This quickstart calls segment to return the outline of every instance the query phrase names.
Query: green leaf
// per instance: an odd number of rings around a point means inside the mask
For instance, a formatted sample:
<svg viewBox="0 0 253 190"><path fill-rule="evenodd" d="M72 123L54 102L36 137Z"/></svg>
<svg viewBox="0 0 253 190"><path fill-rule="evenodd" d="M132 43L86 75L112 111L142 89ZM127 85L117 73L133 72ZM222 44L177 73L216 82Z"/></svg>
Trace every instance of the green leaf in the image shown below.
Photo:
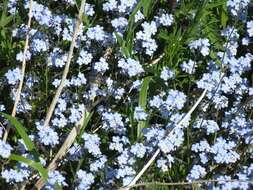
<svg viewBox="0 0 253 190"><path fill-rule="evenodd" d="M56 182L54 186L56 190L63 190L61 186L57 183Z"/></svg>
<svg viewBox="0 0 253 190"><path fill-rule="evenodd" d="M0 27L4 28L5 26L11 22L13 17L11 16L7 16L8 6L8 1L6 0L7 1L3 1L1 18L0 21Z"/></svg>
<svg viewBox="0 0 253 190"><path fill-rule="evenodd" d="M85 112L85 117L82 128L85 129L87 126L94 112L89 113L91 112Z"/></svg>
<svg viewBox="0 0 253 190"><path fill-rule="evenodd" d="M126 41L122 38L124 37L122 37L116 32L114 32L114 33L116 37L116 39L118 43L121 48L122 53L125 57L129 57L131 49L127 48L125 44L126 44L126 43ZM131 43L127 43L128 44L129 44Z"/></svg>
<svg viewBox="0 0 253 190"><path fill-rule="evenodd" d="M143 12L145 17L147 17L150 10L152 4L152 0L143 0Z"/></svg>
<svg viewBox="0 0 253 190"><path fill-rule="evenodd" d="M145 78L144 78L140 92L139 99L139 106L144 110L146 110L147 99L148 89L151 78L150 76ZM146 127L147 123L147 121L140 121L138 122L137 131L137 138L139 139L141 136L141 130Z"/></svg>
<svg viewBox="0 0 253 190"><path fill-rule="evenodd" d="M119 45L122 46L124 45L124 39L116 32L114 32L116 39Z"/></svg>
<svg viewBox="0 0 253 190"><path fill-rule="evenodd" d="M150 75L149 77L144 78L141 89L139 99L139 106L143 108L145 111L147 102L147 97L148 87L151 79Z"/></svg>
<svg viewBox="0 0 253 190"><path fill-rule="evenodd" d="M138 11L139 10L141 9L143 2L143 0L142 0L137 3L139 4L137 4L129 17L128 22L129 20L129 23L134 21L134 18L136 14Z"/></svg>
<svg viewBox="0 0 253 190"><path fill-rule="evenodd" d="M211 9L221 6L225 5L227 1L225 0L220 0L216 2L213 2L207 5L206 7L207 9Z"/></svg>
<svg viewBox="0 0 253 190"><path fill-rule="evenodd" d="M16 129L19 135L20 135L24 142L29 152L31 152L36 151L35 147L33 143L27 134L23 125L15 118L8 114L1 112L0 113L0 114L4 116Z"/></svg>
<svg viewBox="0 0 253 190"><path fill-rule="evenodd" d="M79 137L80 136L82 135L90 120L94 112L90 112L92 113L88 112L83 113L85 114L85 116L82 127L81 128Z"/></svg>
<svg viewBox="0 0 253 190"><path fill-rule="evenodd" d="M22 156L14 154L11 154L9 158L10 160L14 160L19 162L24 163L38 171L45 182L47 180L48 174L47 170L42 166L40 162L36 162L32 160L30 160Z"/></svg>
<svg viewBox="0 0 253 190"><path fill-rule="evenodd" d="M225 10L222 9L221 18L221 25L225 28L227 24L228 18L228 16Z"/></svg>
<svg viewBox="0 0 253 190"><path fill-rule="evenodd" d="M129 17L128 22L128 26L126 30L126 36L125 41L127 45L127 49L128 53L126 55L126 49L122 48L123 50L123 54L127 57L131 56L133 47L134 32L138 24L135 24L134 22L136 13L142 8L143 8L144 15L147 17L149 12L150 11L152 6L151 6L154 1L150 0L140 0L137 4Z"/></svg>
<svg viewBox="0 0 253 190"><path fill-rule="evenodd" d="M12 16L5 16L7 17L2 17L0 21L0 27L4 28L5 26L9 24L12 20Z"/></svg>

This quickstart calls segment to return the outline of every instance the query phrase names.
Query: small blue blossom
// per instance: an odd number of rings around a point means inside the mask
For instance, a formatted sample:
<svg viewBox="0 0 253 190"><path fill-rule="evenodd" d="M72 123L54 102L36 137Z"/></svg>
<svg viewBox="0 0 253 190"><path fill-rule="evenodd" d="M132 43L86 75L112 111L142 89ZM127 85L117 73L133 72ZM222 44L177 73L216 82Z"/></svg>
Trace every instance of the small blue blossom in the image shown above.
<svg viewBox="0 0 253 190"><path fill-rule="evenodd" d="M113 136L112 138L112 142L110 143L109 148L111 150L115 150L119 152L123 152L124 148L124 145L129 144L129 141L125 136L121 137L117 136Z"/></svg>
<svg viewBox="0 0 253 190"><path fill-rule="evenodd" d="M45 187L45 188L49 190L53 190L56 188L54 188L56 184L60 185L61 187L66 186L67 186L67 183L65 181L65 177L61 174L59 173L61 172L54 170L56 171L49 171L48 174L48 178L47 183Z"/></svg>
<svg viewBox="0 0 253 190"><path fill-rule="evenodd" d="M167 110L178 109L178 110L182 109L186 101L186 95L182 92L175 90L170 90L166 100L164 103L164 107L165 106Z"/></svg>
<svg viewBox="0 0 253 190"><path fill-rule="evenodd" d="M10 145L2 140L0 140L0 156L2 156L4 158L8 158L10 156L11 152L13 149Z"/></svg>
<svg viewBox="0 0 253 190"><path fill-rule="evenodd" d="M0 104L0 109L1 113L3 111L5 111L5 106Z"/></svg>
<svg viewBox="0 0 253 190"><path fill-rule="evenodd" d="M137 0L120 0L120 4L118 6L118 11L121 13L125 13L132 9L137 2Z"/></svg>
<svg viewBox="0 0 253 190"><path fill-rule="evenodd" d="M180 66L183 72L184 70L185 72L190 74L194 74L197 66L197 63L190 59L188 62L184 61Z"/></svg>
<svg viewBox="0 0 253 190"><path fill-rule="evenodd" d="M227 2L227 6L230 10L233 16L237 16L241 17L242 15L242 13L244 13L246 9L246 8L250 2L250 0L228 0Z"/></svg>
<svg viewBox="0 0 253 190"><path fill-rule="evenodd" d="M139 9L135 15L135 22L137 22L143 20L145 18L141 11Z"/></svg>
<svg viewBox="0 0 253 190"><path fill-rule="evenodd" d="M116 132L121 133L123 133L125 131L124 124L122 120L122 116L118 113L112 113L106 112L102 114L103 126L104 129L111 129Z"/></svg>
<svg viewBox="0 0 253 190"><path fill-rule="evenodd" d="M87 3L85 5L85 10L84 11L85 15L89 16L93 17L91 16L94 16L95 12L94 9L94 5Z"/></svg>
<svg viewBox="0 0 253 190"><path fill-rule="evenodd" d="M137 61L131 58L126 59L128 60L122 59L120 59L118 63L118 67L122 69L123 73L125 73L129 75L131 77L138 75L144 72L144 70L139 62L140 61Z"/></svg>
<svg viewBox="0 0 253 190"><path fill-rule="evenodd" d="M207 135L213 134L214 133L218 131L219 130L219 126L218 125L215 121L211 120L203 120L199 119L193 127L196 128L202 128L206 130Z"/></svg>
<svg viewBox="0 0 253 190"><path fill-rule="evenodd" d="M82 50L81 49L79 56L77 60L78 65L81 65L79 66L84 65L89 65L87 64L91 63L93 57L92 54L87 52L88 51Z"/></svg>
<svg viewBox="0 0 253 190"><path fill-rule="evenodd" d="M139 106L135 108L134 113L134 119L136 119L138 121L142 120L146 120L147 116L148 116L146 112L145 114L145 111Z"/></svg>
<svg viewBox="0 0 253 190"><path fill-rule="evenodd" d="M232 141L227 141L221 137L218 137L215 143L211 148L211 153L215 154L214 159L217 163L234 163L238 160L240 159L240 155L236 152L237 151L231 150L236 147L236 144Z"/></svg>
<svg viewBox="0 0 253 190"><path fill-rule="evenodd" d="M165 130L163 128L157 127L153 127L151 128L147 128L143 129L143 133L147 141L148 142L152 144L156 145L157 142L164 138L165 134Z"/></svg>
<svg viewBox="0 0 253 190"><path fill-rule="evenodd" d="M36 21L40 23L38 24L49 26L51 26L50 20L51 22L52 18L52 12L46 7L41 4L40 4L36 2L34 2L33 5L33 9L32 14ZM27 2L26 8L29 8L29 2Z"/></svg>
<svg viewBox="0 0 253 190"><path fill-rule="evenodd" d="M173 79L175 77L175 73L170 69L168 67L164 67L161 73L160 78L164 80L165 81L167 81L169 79Z"/></svg>
<svg viewBox="0 0 253 190"><path fill-rule="evenodd" d="M242 43L241 41L242 45L248 46L250 42L250 39L248 37L244 37L243 39L242 37Z"/></svg>
<svg viewBox="0 0 253 190"><path fill-rule="evenodd" d="M79 72L77 76L78 77L71 77L73 78L69 81L68 86L72 86L79 87L86 84L87 81L84 75L84 74Z"/></svg>
<svg viewBox="0 0 253 190"><path fill-rule="evenodd" d="M8 12L11 14L15 14L17 10L18 1L16 0L9 0L8 3Z"/></svg>
<svg viewBox="0 0 253 190"><path fill-rule="evenodd" d="M115 0L108 0L104 3L103 4L103 10L108 12L113 10L117 8L117 1Z"/></svg>
<svg viewBox="0 0 253 190"><path fill-rule="evenodd" d="M154 39L152 39L152 35L156 34L157 30L157 27L155 22L153 20L151 23L145 22L141 25L143 29L143 31L140 31L136 33L136 39L142 41L142 47L146 49L146 54L151 56L157 48L158 47Z"/></svg>
<svg viewBox="0 0 253 190"><path fill-rule="evenodd" d="M98 172L99 170L103 169L104 166L107 160L106 156L103 156L101 157L97 160L94 162L90 164L90 171L94 172Z"/></svg>
<svg viewBox="0 0 253 190"><path fill-rule="evenodd" d="M162 152L166 153L164 154L170 153L175 150L183 143L184 139L184 134L182 130L182 129L177 128L179 129L176 129L165 138L159 141L158 145Z"/></svg>
<svg viewBox="0 0 253 190"><path fill-rule="evenodd" d="M209 143L205 140L203 140L198 143L193 144L191 150L195 152L205 152L205 151L209 152L210 151L210 147Z"/></svg>
<svg viewBox="0 0 253 190"><path fill-rule="evenodd" d="M79 182L77 187L75 188L78 190L86 190L90 189L91 185L95 182L95 177L92 175L94 174L88 173L87 172L82 170L78 170L76 174L77 174L78 182Z"/></svg>
<svg viewBox="0 0 253 190"><path fill-rule="evenodd" d="M114 98L118 100L120 100L123 96L125 92L125 89L123 88L116 88L115 90L114 88L113 94Z"/></svg>
<svg viewBox="0 0 253 190"><path fill-rule="evenodd" d="M52 120L52 125L59 128L62 128L66 126L68 121L64 115L62 114L57 114L57 116L53 119Z"/></svg>
<svg viewBox="0 0 253 190"><path fill-rule="evenodd" d="M92 134L84 133L82 136L82 137L84 141L84 148L88 150L88 152L92 154L95 157L97 157L101 155L100 146L99 148L100 144L100 139L97 134Z"/></svg>
<svg viewBox="0 0 253 190"><path fill-rule="evenodd" d="M132 146L130 152L135 155L135 156L139 158L143 158L145 155L146 151L146 147L141 143L137 143L133 145Z"/></svg>
<svg viewBox="0 0 253 190"><path fill-rule="evenodd" d="M39 131L38 130L38 135L40 142L47 146L54 146L58 144L59 142L59 138L57 132L56 132L50 127L44 127L44 126L37 123L37 128Z"/></svg>
<svg viewBox="0 0 253 190"><path fill-rule="evenodd" d="M249 37L253 37L253 21L249 21L248 23L247 21L247 30Z"/></svg>
<svg viewBox="0 0 253 190"><path fill-rule="evenodd" d="M128 24L128 22L126 18L124 17L118 17L120 18L116 18L111 21L112 26L117 30L115 31L119 31L120 32L124 30Z"/></svg>
<svg viewBox="0 0 253 190"><path fill-rule="evenodd" d="M161 25L166 26L171 26L174 20L174 18L172 14L162 14L161 16L157 17L158 20Z"/></svg>
<svg viewBox="0 0 253 190"><path fill-rule="evenodd" d="M51 52L49 57L48 60L48 65L51 66L60 67L58 68L64 67L65 63L66 65L67 58L67 54L63 54L61 49L57 48L54 48L52 52Z"/></svg>
<svg viewBox="0 0 253 190"><path fill-rule="evenodd" d="M105 39L106 35L104 31L103 27L102 27L98 25L94 26L96 27L92 27L88 28L87 35L88 38L92 40L101 41L103 41Z"/></svg>
<svg viewBox="0 0 253 190"><path fill-rule="evenodd" d="M212 73L204 73L202 77L198 82L197 80L197 84L198 88L206 89L210 91L214 90L217 85L221 79L222 73L218 71L212 71Z"/></svg>
<svg viewBox="0 0 253 190"><path fill-rule="evenodd" d="M130 155L128 151L126 150L125 150L117 157L117 161L119 165L125 165L129 164L130 159Z"/></svg>
<svg viewBox="0 0 253 190"><path fill-rule="evenodd" d="M16 68L12 70L8 70L8 71L9 72L5 73L5 77L7 78L8 82L8 84L15 85L21 78L21 70L18 68Z"/></svg>
<svg viewBox="0 0 253 190"><path fill-rule="evenodd" d="M116 178L119 178L117 179L122 178L123 178L127 176L131 176L135 175L136 172L135 171L132 167L128 166L124 166L124 167L118 169L117 172Z"/></svg>
<svg viewBox="0 0 253 190"><path fill-rule="evenodd" d="M108 70L109 68L108 64L104 58L99 58L101 59L97 62L95 62L94 67L94 69L98 72L102 72L102 73Z"/></svg>
<svg viewBox="0 0 253 190"><path fill-rule="evenodd" d="M82 148L79 144L75 143L74 143L72 147L70 147L70 149L68 151L69 156L71 160L76 160L80 159L80 158L83 154L84 152Z"/></svg>
<svg viewBox="0 0 253 190"><path fill-rule="evenodd" d="M200 50L201 54L204 56L210 55L209 54L209 48L210 44L208 39L204 38L205 39L200 38L200 39L193 41L189 44L190 49Z"/></svg>
<svg viewBox="0 0 253 190"><path fill-rule="evenodd" d="M40 39L34 39L32 42L31 46L32 50L36 53L40 53L44 52L48 50L48 42L46 40Z"/></svg>
<svg viewBox="0 0 253 190"><path fill-rule="evenodd" d="M194 165L191 170L189 176L188 174L187 179L188 181L192 181L200 179L204 177L205 177L205 176L207 173L205 168L199 165Z"/></svg>
<svg viewBox="0 0 253 190"><path fill-rule="evenodd" d="M163 158L163 157L157 160L157 167L159 168L164 172L168 171L169 169L170 168L171 168L173 162L174 164L174 158L169 154L165 157L167 158Z"/></svg>
<svg viewBox="0 0 253 190"><path fill-rule="evenodd" d="M12 183L19 183L25 181L29 177L27 172L26 170L22 170L18 171L13 169L6 169L1 172L1 177L5 179L7 183L11 182Z"/></svg>
<svg viewBox="0 0 253 190"><path fill-rule="evenodd" d="M154 98L150 100L149 103L151 107L160 108L160 106L164 103L162 97L159 95L157 95L153 97Z"/></svg>
<svg viewBox="0 0 253 190"><path fill-rule="evenodd" d="M200 153L199 155L201 163L204 164L205 164L209 161L208 157L206 153Z"/></svg>

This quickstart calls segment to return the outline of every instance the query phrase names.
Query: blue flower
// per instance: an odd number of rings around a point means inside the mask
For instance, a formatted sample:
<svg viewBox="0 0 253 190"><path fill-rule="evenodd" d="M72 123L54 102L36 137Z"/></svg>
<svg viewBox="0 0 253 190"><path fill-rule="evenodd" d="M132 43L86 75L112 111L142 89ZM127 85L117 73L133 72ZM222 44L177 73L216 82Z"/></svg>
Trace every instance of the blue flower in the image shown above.
<svg viewBox="0 0 253 190"><path fill-rule="evenodd" d="M11 152L13 149L10 145L2 140L0 140L0 156L2 156L4 158L8 158L10 156Z"/></svg>
<svg viewBox="0 0 253 190"><path fill-rule="evenodd" d="M138 106L138 107L135 108L134 113L134 119L136 119L138 121L142 120L146 120L147 116L148 116L146 112L145 114L145 112L142 108Z"/></svg>

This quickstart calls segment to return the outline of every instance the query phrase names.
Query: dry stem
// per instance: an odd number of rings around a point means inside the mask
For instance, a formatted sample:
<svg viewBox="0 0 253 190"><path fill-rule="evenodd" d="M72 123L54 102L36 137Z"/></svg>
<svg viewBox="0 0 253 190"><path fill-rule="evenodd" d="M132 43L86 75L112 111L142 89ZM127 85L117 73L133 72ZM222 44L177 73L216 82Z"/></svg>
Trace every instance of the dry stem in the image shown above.
<svg viewBox="0 0 253 190"><path fill-rule="evenodd" d="M82 127L84 119L84 117L83 115L80 121L79 121L75 127L73 127L71 131L61 147L54 158L51 162L47 168L47 171L51 171L56 169L57 167L57 161L61 159L67 152L68 150L71 146L75 140L75 139L77 135L80 131ZM41 189L43 187L44 183L43 179L42 178L38 180L35 185L36 189Z"/></svg>
<svg viewBox="0 0 253 190"><path fill-rule="evenodd" d="M47 168L48 172L49 171L55 170L58 166L58 161L65 156L69 149L71 147L75 140L77 136L81 130L83 126L84 121L86 114L84 114L77 124L73 127L71 131L65 140L63 144L55 156L53 160L52 160ZM90 113L93 109L95 107L102 101L103 101L103 98L96 100L89 108L88 108L86 113ZM37 189L41 189L43 187L44 183L45 182L41 179L40 179L36 182L35 186Z"/></svg>
<svg viewBox="0 0 253 190"><path fill-rule="evenodd" d="M82 20L82 15L84 14L85 0L82 0L81 5L79 12L78 18L76 23L73 35L70 48L68 55L66 64L63 72L61 81L59 86L56 91L55 95L52 101L48 110L44 124L44 127L48 127L50 120L54 111L56 105L63 89L65 85L65 84L71 61L75 45L76 45L76 41L78 33L80 29L80 25Z"/></svg>
<svg viewBox="0 0 253 190"><path fill-rule="evenodd" d="M14 117L16 116L16 111L18 104L20 100L21 92L24 81L26 65L26 56L28 48L29 42L29 34L31 25L32 17L33 0L30 0L29 5L28 22L27 26L27 30L25 44L23 54L22 64L21 73L21 77L15 99L14 105L12 111L11 116ZM3 141L5 141L7 140L10 129L10 126L7 126L7 127L4 134Z"/></svg>
<svg viewBox="0 0 253 190"><path fill-rule="evenodd" d="M150 166L155 160L156 158L159 155L160 151L161 151L159 147L152 156L147 163L135 177L127 186L122 189L127 190L129 190L131 186L135 185L136 183L144 173ZM176 125L169 133L169 134L178 127L180 127L185 120L190 117L192 113L203 99L205 96L207 92L207 89L205 89L202 93L201 95L197 101L184 117L179 121Z"/></svg>

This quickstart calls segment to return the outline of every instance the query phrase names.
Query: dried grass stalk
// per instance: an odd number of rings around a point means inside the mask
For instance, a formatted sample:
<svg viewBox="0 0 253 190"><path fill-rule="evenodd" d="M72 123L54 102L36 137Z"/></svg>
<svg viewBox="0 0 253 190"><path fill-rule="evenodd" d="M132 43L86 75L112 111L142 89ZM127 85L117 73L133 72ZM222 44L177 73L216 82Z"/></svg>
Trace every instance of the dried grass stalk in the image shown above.
<svg viewBox="0 0 253 190"><path fill-rule="evenodd" d="M26 55L28 50L29 44L29 34L31 26L32 16L33 0L30 0L29 4L29 8L28 19L27 28L25 44L23 54L22 64L21 73L21 78L19 82L18 88L16 94L14 105L12 111L11 116L14 117L16 116L16 111L18 104L20 100L21 93L24 81L26 65ZM5 141L7 140L10 129L10 126L7 126L7 127L4 134L3 140Z"/></svg>

